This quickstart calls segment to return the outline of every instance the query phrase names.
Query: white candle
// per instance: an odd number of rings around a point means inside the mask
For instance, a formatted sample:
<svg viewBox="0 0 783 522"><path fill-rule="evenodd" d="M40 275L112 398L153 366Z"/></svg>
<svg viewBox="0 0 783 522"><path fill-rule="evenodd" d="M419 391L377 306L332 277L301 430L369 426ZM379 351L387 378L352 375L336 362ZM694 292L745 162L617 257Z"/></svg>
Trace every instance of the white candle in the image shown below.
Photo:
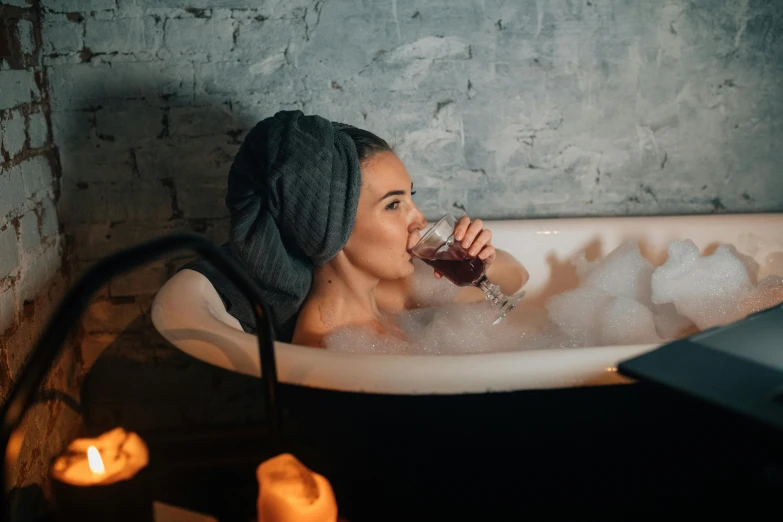
<svg viewBox="0 0 783 522"><path fill-rule="evenodd" d="M257 504L258 522L337 522L337 506L333 491L327 479L320 475L311 471L292 455L287 453L279 455L260 464L256 471L259 485L259 494Z"/></svg>

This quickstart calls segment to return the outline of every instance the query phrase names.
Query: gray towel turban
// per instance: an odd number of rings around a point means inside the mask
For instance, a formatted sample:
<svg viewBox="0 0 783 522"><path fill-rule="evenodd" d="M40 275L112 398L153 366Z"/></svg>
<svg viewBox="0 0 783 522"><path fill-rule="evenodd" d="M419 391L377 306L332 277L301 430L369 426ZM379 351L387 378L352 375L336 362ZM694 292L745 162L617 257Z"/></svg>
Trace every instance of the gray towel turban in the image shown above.
<svg viewBox="0 0 783 522"><path fill-rule="evenodd" d="M257 282L273 315L273 321L279 340L291 340L298 312L311 287L313 267L327 263L345 246L354 226L361 184L360 164L353 140L340 130L350 126L331 122L319 116L306 116L300 111L282 111L259 123L249 132L239 150L230 169L226 204L230 212L230 250L245 266Z"/></svg>

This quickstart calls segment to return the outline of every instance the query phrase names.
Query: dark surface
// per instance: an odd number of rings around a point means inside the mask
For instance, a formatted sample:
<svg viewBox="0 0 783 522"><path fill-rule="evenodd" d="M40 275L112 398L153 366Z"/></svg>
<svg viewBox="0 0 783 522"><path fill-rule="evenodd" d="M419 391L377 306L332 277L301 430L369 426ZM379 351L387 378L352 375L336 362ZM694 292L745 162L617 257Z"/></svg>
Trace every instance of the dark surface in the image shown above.
<svg viewBox="0 0 783 522"><path fill-rule="evenodd" d="M776 306L753 314L738 322L704 331L688 338L665 345L619 364L618 371L636 379L654 383L747 417L783 433L783 405L781 401L783 386L783 306Z"/></svg>
<svg viewBox="0 0 783 522"><path fill-rule="evenodd" d="M325 475L333 484L342 516L352 520L455 520L518 519L545 512L548 518L574 512L607 520L658 516L695 508L702 514L719 514L730 508L760 507L776 498L782 487L780 435L711 407L647 384L624 385L477 395L408 397L352 394L285 386L281 394L289 411L289 449L314 470ZM253 519L257 492L254 468L269 456L262 428L222 428L143 434L151 449L150 479L156 499L211 514L223 521Z"/></svg>

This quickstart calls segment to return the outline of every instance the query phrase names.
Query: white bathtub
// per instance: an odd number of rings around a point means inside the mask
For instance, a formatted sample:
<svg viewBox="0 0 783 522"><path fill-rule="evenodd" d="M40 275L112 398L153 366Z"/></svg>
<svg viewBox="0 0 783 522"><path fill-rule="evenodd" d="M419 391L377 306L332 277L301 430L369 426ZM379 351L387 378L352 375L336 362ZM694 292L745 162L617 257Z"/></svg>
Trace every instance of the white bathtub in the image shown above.
<svg viewBox="0 0 783 522"><path fill-rule="evenodd" d="M448 356L392 356L340 353L277 342L278 374L281 382L324 389L370 393L405 394L446 394L552 388L628 382L615 371L619 361L653 349L656 345L613 346ZM759 279L772 273L783 274L783 214L755 214L751 215L729 215L493 221L489 223L496 246L509 252L524 263L531 274L523 306L541 306L549 296L577 286L576 273L569 259L583 251L589 259L604 255L628 239L638 239L643 254L657 265L665 261L667 245L671 240L690 238L704 251L713 250L718 243L731 243L742 253L753 257L760 265ZM177 274L163 286L152 305L152 320L159 332L179 349L203 361L226 369L251 375L260 375L256 337L242 331L237 321L226 312L215 290L201 274L187 270Z"/></svg>

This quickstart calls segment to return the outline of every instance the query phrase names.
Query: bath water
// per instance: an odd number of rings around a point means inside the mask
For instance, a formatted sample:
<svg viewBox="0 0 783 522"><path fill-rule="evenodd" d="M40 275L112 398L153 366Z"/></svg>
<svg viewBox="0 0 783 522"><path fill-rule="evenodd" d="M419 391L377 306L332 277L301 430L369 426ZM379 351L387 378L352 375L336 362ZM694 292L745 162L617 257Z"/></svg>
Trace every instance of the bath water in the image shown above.
<svg viewBox="0 0 783 522"><path fill-rule="evenodd" d="M642 256L637 242L626 242L599 260L588 261L583 253L572 260L579 283L577 287L551 297L543 308L526 305L524 301L495 327L491 308L483 302L465 303L455 302L459 288L447 279L434 279L432 267L414 258L415 271L412 282L413 301L419 307L388 318L405 334L407 341L363 327L340 327L324 338L327 349L365 353L410 355L421 354L458 354L596 346L660 343L743 318L749 314L783 302L783 277L773 274L757 282L758 265L754 260L738 253L732 245L722 245L709 255L701 255L695 244L688 239L669 243L667 261L658 267ZM436 268L443 274L464 282L474 275L451 272L447 266Z"/></svg>

